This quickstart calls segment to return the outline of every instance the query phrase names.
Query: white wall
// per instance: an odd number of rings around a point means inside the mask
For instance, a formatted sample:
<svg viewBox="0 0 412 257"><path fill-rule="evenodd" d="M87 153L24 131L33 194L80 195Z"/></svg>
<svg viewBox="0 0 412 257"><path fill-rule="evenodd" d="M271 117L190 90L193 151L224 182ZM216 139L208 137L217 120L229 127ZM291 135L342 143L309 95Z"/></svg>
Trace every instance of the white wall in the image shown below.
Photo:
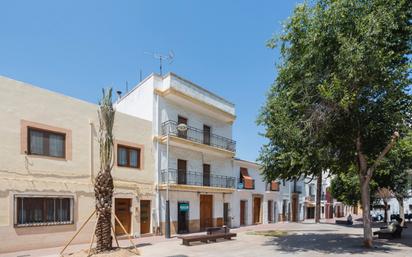
<svg viewBox="0 0 412 257"><path fill-rule="evenodd" d="M156 76L150 76L147 78L134 88L123 96L122 99L115 104L117 111L125 113L145 120L152 121L153 119L153 96L154 98L153 87L154 81L156 78Z"/></svg>
<svg viewBox="0 0 412 257"><path fill-rule="evenodd" d="M232 176L232 167L231 160L227 158L221 158L217 156L213 155L204 154L204 153L173 146L169 146L169 169L177 169L177 159L187 160L187 170L197 172L203 172L203 164L210 164L211 168L211 174L228 176ZM167 160L166 145L160 145L161 157L161 170L166 169L167 165Z"/></svg>
<svg viewBox="0 0 412 257"><path fill-rule="evenodd" d="M161 97L159 101L160 113L161 119L160 124L166 121L170 120L178 122L178 115L182 116L188 119L188 126L194 127L203 130L203 125L207 125L211 127L211 133L230 139L232 138L232 125L225 122L214 119L211 117L198 112L193 109L189 109L176 103Z"/></svg>

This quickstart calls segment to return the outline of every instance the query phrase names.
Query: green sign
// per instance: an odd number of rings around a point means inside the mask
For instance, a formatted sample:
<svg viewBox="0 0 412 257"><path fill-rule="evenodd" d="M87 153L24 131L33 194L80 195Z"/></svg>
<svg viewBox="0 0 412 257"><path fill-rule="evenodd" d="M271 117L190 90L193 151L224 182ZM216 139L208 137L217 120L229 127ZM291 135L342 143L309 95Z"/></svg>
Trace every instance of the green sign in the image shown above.
<svg viewBox="0 0 412 257"><path fill-rule="evenodd" d="M180 203L179 206L179 211L183 212L187 212L189 209L189 203Z"/></svg>

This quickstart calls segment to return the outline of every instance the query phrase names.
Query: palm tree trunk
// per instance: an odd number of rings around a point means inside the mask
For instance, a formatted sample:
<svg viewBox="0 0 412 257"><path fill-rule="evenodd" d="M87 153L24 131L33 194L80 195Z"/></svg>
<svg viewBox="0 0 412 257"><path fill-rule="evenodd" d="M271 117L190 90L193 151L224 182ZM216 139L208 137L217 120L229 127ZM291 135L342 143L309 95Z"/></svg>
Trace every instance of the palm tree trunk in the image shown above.
<svg viewBox="0 0 412 257"><path fill-rule="evenodd" d="M96 207L97 212L98 216L98 220L95 233L97 240L97 244L96 248L97 252L102 252L107 251L112 249L111 223L112 217L111 213L112 207L113 185L113 180L110 172L99 172L99 173L96 179L95 189Z"/></svg>

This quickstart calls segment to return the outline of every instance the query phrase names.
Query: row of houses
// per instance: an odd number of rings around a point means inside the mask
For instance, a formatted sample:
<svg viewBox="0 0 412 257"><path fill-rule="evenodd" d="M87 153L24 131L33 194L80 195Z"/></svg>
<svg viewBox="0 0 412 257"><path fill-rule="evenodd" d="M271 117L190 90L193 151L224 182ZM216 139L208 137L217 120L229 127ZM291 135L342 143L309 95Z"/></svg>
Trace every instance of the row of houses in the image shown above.
<svg viewBox="0 0 412 257"><path fill-rule="evenodd" d="M232 126L236 119L235 106L221 97L173 73L163 76L152 74L116 101L116 115L114 128L115 144L115 161L112 172L115 187L113 203L113 211L124 226L127 233L136 237L165 233L167 207L170 211L170 229L172 234L202 231L207 227L225 225L232 227L287 221L295 222L314 218L316 190L315 181L304 179L293 181L264 181L257 163L236 158L236 143L233 139ZM4 242L0 248L1 252L63 245L94 211L94 198L93 183L99 168L98 122L97 105L89 103L8 78L0 77L0 119L3 125L0 129L0 240ZM322 219L345 215L346 207L332 199L327 189L329 182L328 178L323 180L322 196ZM73 243L88 242L96 220L91 219ZM116 235L125 234L119 224L113 220Z"/></svg>

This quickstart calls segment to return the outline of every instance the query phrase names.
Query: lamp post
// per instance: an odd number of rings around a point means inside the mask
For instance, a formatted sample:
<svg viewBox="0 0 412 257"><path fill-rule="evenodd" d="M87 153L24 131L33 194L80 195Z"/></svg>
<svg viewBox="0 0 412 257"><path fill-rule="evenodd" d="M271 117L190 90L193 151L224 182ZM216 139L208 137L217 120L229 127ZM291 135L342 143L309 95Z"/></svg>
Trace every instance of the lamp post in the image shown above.
<svg viewBox="0 0 412 257"><path fill-rule="evenodd" d="M171 124L168 125L167 142L166 156L167 160L167 178L166 197L166 209L165 213L166 217L165 226L165 238L170 238L171 236L170 223L170 211L169 192L169 179L170 175L169 170L169 141L170 129ZM181 132L183 132L187 131L187 125L182 123L177 125L177 130ZM178 174L175 175L178 176Z"/></svg>
<svg viewBox="0 0 412 257"><path fill-rule="evenodd" d="M166 209L165 213L166 217L165 226L165 238L169 238L171 237L170 226L170 212L169 193L169 136L170 130L169 126L171 125L168 125L167 140L166 159L167 159L166 172L167 179L166 196Z"/></svg>

